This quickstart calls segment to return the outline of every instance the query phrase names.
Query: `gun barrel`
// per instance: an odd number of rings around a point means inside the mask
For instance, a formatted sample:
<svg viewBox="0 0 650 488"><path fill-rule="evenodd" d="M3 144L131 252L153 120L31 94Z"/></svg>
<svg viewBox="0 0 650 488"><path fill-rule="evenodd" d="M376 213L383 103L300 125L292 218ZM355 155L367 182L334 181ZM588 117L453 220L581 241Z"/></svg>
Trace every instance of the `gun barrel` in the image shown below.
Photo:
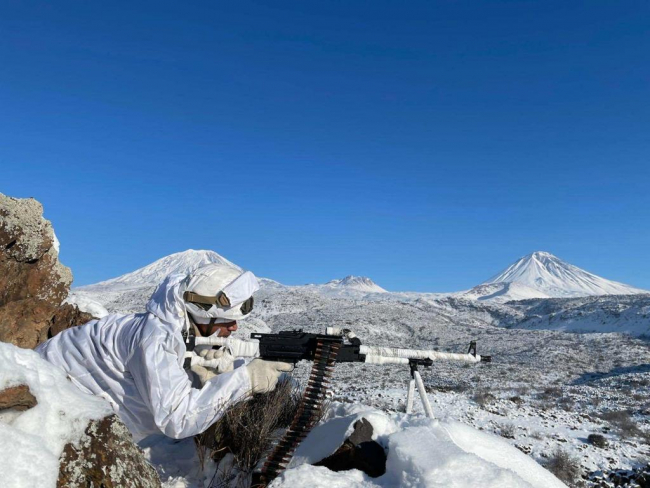
<svg viewBox="0 0 650 488"><path fill-rule="evenodd" d="M302 350L310 347L314 334L301 334L296 335L254 334L255 337L249 340L243 340L230 337L226 338L216 337L193 337L194 345L202 345L223 346L229 349L232 355L238 357L260 357L260 341L265 340L265 336L271 336L273 348L271 356L281 358L285 356L289 360L309 359L309 354ZM491 357L474 354L475 349L471 352L463 354L436 351L386 347L367 346L363 345L352 346L345 346L341 349L342 362L355 362L360 360L368 363L381 364L408 364L408 359L430 359L434 361L456 361L472 363L489 362ZM348 347L353 350L349 358L345 355L343 350ZM268 344L263 350L268 350Z"/></svg>
<svg viewBox="0 0 650 488"><path fill-rule="evenodd" d="M430 359L436 361L460 361L476 363L481 361L481 355L463 354L442 352L431 350L422 350L367 346L361 345L359 351L360 353L366 355L366 357L371 356L386 358L401 358L406 359L408 364L408 359Z"/></svg>
<svg viewBox="0 0 650 488"><path fill-rule="evenodd" d="M374 364L400 364L409 365L409 359L400 357L388 357L373 355L365 355L365 363Z"/></svg>

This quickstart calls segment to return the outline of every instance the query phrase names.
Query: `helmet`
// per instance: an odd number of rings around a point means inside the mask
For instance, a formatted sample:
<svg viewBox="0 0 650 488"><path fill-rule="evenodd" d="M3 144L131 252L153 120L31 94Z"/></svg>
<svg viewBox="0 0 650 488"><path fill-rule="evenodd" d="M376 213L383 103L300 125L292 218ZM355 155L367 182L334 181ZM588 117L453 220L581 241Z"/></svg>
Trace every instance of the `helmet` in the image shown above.
<svg viewBox="0 0 650 488"><path fill-rule="evenodd" d="M251 271L243 271L228 265L213 263L199 268L189 275L183 296L186 309L197 324L206 324L223 323L244 318L253 308L253 295L260 287L257 279Z"/></svg>

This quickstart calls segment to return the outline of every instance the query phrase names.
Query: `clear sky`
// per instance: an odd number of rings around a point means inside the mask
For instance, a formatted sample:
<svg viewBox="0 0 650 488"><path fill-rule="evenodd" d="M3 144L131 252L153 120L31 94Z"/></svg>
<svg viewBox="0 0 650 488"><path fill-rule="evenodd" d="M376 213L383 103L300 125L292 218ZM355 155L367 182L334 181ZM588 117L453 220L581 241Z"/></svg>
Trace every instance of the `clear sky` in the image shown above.
<svg viewBox="0 0 650 488"><path fill-rule="evenodd" d="M0 3L0 193L40 199L61 241L61 258L74 272L76 285L88 284L128 272L171 253L188 249L211 249L259 275L290 284L325 281L351 274L368 276L389 290L452 291L475 286L530 251L543 250L607 278L650 289L650 4L646 1L402 1L128 2L8 1Z"/></svg>

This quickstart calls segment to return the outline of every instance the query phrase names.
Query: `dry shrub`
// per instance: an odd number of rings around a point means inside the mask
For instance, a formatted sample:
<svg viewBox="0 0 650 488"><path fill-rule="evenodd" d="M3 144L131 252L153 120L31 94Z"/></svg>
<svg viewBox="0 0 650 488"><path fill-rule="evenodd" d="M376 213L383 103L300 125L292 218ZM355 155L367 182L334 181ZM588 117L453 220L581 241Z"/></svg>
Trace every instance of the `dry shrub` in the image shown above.
<svg viewBox="0 0 650 488"><path fill-rule="evenodd" d="M549 387L546 387L543 391L538 393L537 396L540 400L556 400L562 396L562 389L558 387L553 386Z"/></svg>
<svg viewBox="0 0 650 488"><path fill-rule="evenodd" d="M516 438L515 437L516 431L516 427L512 424L502 424L500 427L499 431L499 435L500 435L505 438L512 439Z"/></svg>
<svg viewBox="0 0 650 488"><path fill-rule="evenodd" d="M496 397L490 392L485 390L482 390L477 392L472 396L472 400L479 405L484 406L495 401Z"/></svg>
<svg viewBox="0 0 650 488"><path fill-rule="evenodd" d="M519 396L513 396L509 398L509 400L517 405L521 405L525 403L525 401Z"/></svg>
<svg viewBox="0 0 650 488"><path fill-rule="evenodd" d="M203 461L208 456L217 464L227 456L232 460L232 465L228 472L216 473L216 477L233 479L237 477L241 479L247 477L237 473L250 474L271 449L274 441L278 439L290 424L301 403L302 392L290 378L281 379L273 392L253 395L250 399L238 403L228 408L220 419L197 440L199 447L199 456ZM326 410L325 405L322 411Z"/></svg>
<svg viewBox="0 0 650 488"><path fill-rule="evenodd" d="M541 440L545 438L545 435L540 431L539 431L535 430L537 431L533 431L530 433L530 437L537 440Z"/></svg>
<svg viewBox="0 0 650 488"><path fill-rule="evenodd" d="M588 442L593 445L599 448L606 448L608 444L608 443L606 439L603 435L599 434L590 434L587 439Z"/></svg>
<svg viewBox="0 0 650 488"><path fill-rule="evenodd" d="M567 452L559 448L558 447L550 457L545 467L559 479L570 486L575 486L581 475L581 468L578 460Z"/></svg>

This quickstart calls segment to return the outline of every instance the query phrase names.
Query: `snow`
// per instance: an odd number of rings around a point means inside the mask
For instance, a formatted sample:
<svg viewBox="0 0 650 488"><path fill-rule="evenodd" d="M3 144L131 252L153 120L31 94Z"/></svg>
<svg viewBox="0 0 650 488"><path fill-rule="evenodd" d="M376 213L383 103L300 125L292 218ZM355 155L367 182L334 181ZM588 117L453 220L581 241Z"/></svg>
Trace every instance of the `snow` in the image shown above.
<svg viewBox="0 0 650 488"><path fill-rule="evenodd" d="M566 487L548 471L500 437L480 431L451 419L428 419L421 415L389 414L363 404L345 404L333 402L321 423L315 427L299 446L287 470L271 484L271 488L319 487L326 488L346 487L383 488L396 487L458 487L479 486L489 488L560 488ZM158 471L164 488L202 488L207 485L229 487L228 483L213 477L217 466L208 461L202 469L192 439L177 441L160 436L151 436L140 443L147 458ZM373 427L373 437L387 452L386 474L373 479L357 469L334 473L326 468L311 465L334 452L352 432L354 423L363 416Z"/></svg>
<svg viewBox="0 0 650 488"><path fill-rule="evenodd" d="M533 460L497 436L481 432L471 427L452 420L439 420L403 414L389 414L360 405L348 406L333 404L333 415L312 431L299 447L287 471L270 486L275 488L304 486L330 488L334 486L385 487L456 487L479 486L489 488L560 488L566 486ZM373 425L375 440L387 450L386 473L378 478L371 478L356 470L336 473L306 464L319 461L334 451L351 432L354 422L363 416Z"/></svg>
<svg viewBox="0 0 650 488"><path fill-rule="evenodd" d="M650 292L605 279L583 270L562 260L547 252L537 251L521 258L501 273L487 281L483 284L502 283L518 283L539 291L550 297L575 297L597 295L623 295L645 293Z"/></svg>
<svg viewBox="0 0 650 488"><path fill-rule="evenodd" d="M71 293L66 299L64 303L75 305L83 312L88 313L97 318L101 318L109 314L105 307L98 301L85 294L79 294Z"/></svg>
<svg viewBox="0 0 650 488"><path fill-rule="evenodd" d="M60 242L57 237L53 229L52 228L53 246L54 247L57 257L60 253Z"/></svg>
<svg viewBox="0 0 650 488"><path fill-rule="evenodd" d="M194 437L180 440L173 439L163 435L151 435L138 443L149 463L156 468L164 488L204 488L204 482L208 476L209 468L203 469L197 453Z"/></svg>
<svg viewBox="0 0 650 488"><path fill-rule="evenodd" d="M300 467L286 471L282 476L269 485L269 488L295 488L299 487L322 488L375 488L381 486L365 475L360 471L356 470L339 472L334 472L324 467L318 467L307 465L302 465Z"/></svg>
<svg viewBox="0 0 650 488"><path fill-rule="evenodd" d="M480 301L489 301L495 303L504 303L509 301L513 301L540 298L551 298L547 294L534 288L515 282L496 282L498 283L482 284L458 295L463 298L479 300Z"/></svg>
<svg viewBox="0 0 650 488"><path fill-rule="evenodd" d="M100 419L112 413L109 404L100 398L83 393L69 381L63 371L53 367L34 352L0 342L0 390L23 384L27 385L39 404L23 412L11 410L0 413L0 471L2 475L4 488L55 487L59 468L58 460L66 444L80 440L90 419Z"/></svg>

